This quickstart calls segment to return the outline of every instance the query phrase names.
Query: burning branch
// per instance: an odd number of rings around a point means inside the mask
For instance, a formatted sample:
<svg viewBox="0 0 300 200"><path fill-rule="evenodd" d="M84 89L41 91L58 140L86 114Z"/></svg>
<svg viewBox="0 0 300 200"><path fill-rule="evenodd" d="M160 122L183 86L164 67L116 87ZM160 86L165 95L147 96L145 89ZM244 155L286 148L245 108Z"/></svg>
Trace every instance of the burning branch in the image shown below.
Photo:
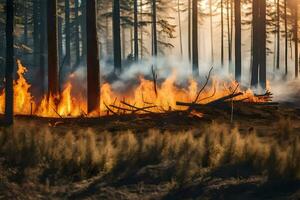
<svg viewBox="0 0 300 200"><path fill-rule="evenodd" d="M213 67L212 67L209 72L208 76L206 76L206 82L205 83L198 93L195 100L194 99L193 103L197 103L198 99L200 95L207 85L209 81L211 74L211 73L213 69Z"/></svg>
<svg viewBox="0 0 300 200"><path fill-rule="evenodd" d="M154 113L146 109L156 108L155 107L157 106L149 106L141 108L137 107L133 105L129 105L131 104L124 102L126 101L121 101L121 103L125 105L134 109L136 109L131 111L134 113L139 111L143 111L149 113Z"/></svg>

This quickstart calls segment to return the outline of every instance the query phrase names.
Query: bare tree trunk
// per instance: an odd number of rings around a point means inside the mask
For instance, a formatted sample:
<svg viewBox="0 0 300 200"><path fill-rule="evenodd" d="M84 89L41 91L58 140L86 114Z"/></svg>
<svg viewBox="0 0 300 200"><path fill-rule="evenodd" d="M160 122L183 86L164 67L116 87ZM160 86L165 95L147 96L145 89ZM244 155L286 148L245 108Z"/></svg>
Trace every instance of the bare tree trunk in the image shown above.
<svg viewBox="0 0 300 200"><path fill-rule="evenodd" d="M156 0L152 0L152 56L156 57L157 55L158 50L157 49L157 24L156 7Z"/></svg>
<svg viewBox="0 0 300 200"><path fill-rule="evenodd" d="M298 3L297 1L295 2L294 13L295 11L294 16L294 34L295 50L295 77L298 78L299 72L298 54Z"/></svg>
<svg viewBox="0 0 300 200"><path fill-rule="evenodd" d="M224 13L224 4L223 0L221 0L221 65L223 68L224 64L224 15L223 17Z"/></svg>
<svg viewBox="0 0 300 200"><path fill-rule="evenodd" d="M181 58L183 57L183 53L182 40L182 36L181 21L181 17L180 4L180 0L178 0L177 3L178 20L179 35L180 51Z"/></svg>
<svg viewBox="0 0 300 200"><path fill-rule="evenodd" d="M251 82L251 86L253 87L257 87L259 78L258 79L259 61L259 44L257 41L259 38L259 28L258 24L259 18L259 1L261 0L253 0L252 5L252 61Z"/></svg>
<svg viewBox="0 0 300 200"><path fill-rule="evenodd" d="M34 58L34 66L36 69L39 65L39 11L39 2L38 0L34 0L33 3L33 42Z"/></svg>
<svg viewBox="0 0 300 200"><path fill-rule="evenodd" d="M260 52L259 54L260 58L260 62L259 79L260 87L264 89L266 88L266 39L267 41L266 32L266 0L260 0L259 5L260 3L259 10L260 8L259 15L259 26L260 34L259 39L261 40L258 40L260 45Z"/></svg>
<svg viewBox="0 0 300 200"><path fill-rule="evenodd" d="M71 43L70 22L70 4L69 0L65 0L65 43L66 53L65 62L64 64L69 67L71 66Z"/></svg>
<svg viewBox="0 0 300 200"><path fill-rule="evenodd" d="M80 40L79 25L80 27L79 18L79 0L75 0L75 25L74 23L75 29L75 50L76 58L75 67L76 69L79 64L80 62Z"/></svg>
<svg viewBox="0 0 300 200"><path fill-rule="evenodd" d="M213 66L214 60L214 52L213 37L213 29L212 14L213 16L212 9L212 0L209 0L209 4L210 20L210 35L211 39L210 37L211 41L211 62Z"/></svg>
<svg viewBox="0 0 300 200"><path fill-rule="evenodd" d="M126 59L126 39L125 26L122 26L121 29L122 39L121 37L122 46L121 44L122 48L122 58L125 59Z"/></svg>
<svg viewBox="0 0 300 200"><path fill-rule="evenodd" d="M188 0L188 57L190 63L191 61L191 0Z"/></svg>
<svg viewBox="0 0 300 200"><path fill-rule="evenodd" d="M96 10L96 0L87 0L86 3L86 9L87 13L86 18L86 25L87 47L87 83L88 109L88 113L90 113L94 111L100 111L99 105L100 101L100 91L99 64L98 41L97 37Z"/></svg>
<svg viewBox="0 0 300 200"><path fill-rule="evenodd" d="M82 12L81 19L82 19L81 22L81 31L82 53L82 61L86 62L87 48L87 37L86 32L87 34L86 25L86 17L87 13L86 8L86 4L88 0L81 0L81 14Z"/></svg>
<svg viewBox="0 0 300 200"><path fill-rule="evenodd" d="M240 0L235 0L234 4L235 18L235 76L236 80L240 82L241 80L241 69L242 71L241 62L241 9Z"/></svg>
<svg viewBox="0 0 300 200"><path fill-rule="evenodd" d="M45 95L45 70L47 62L46 56L47 54L46 48L47 44L46 42L47 38L47 21L46 23L47 15L47 3L44 1L40 2L41 17L40 18L40 56L39 77L40 93L42 96Z"/></svg>
<svg viewBox="0 0 300 200"><path fill-rule="evenodd" d="M122 68L121 59L121 48L120 29L120 0L114 0L113 3L113 35L114 53L114 69L116 73L120 73Z"/></svg>
<svg viewBox="0 0 300 200"><path fill-rule="evenodd" d="M143 53L144 55L143 48L144 48L143 45L143 38L144 40L143 35L143 26L141 26L140 31L141 34L140 39L141 37L140 41L140 45L141 59L143 59ZM140 0L140 21L143 22L143 0Z"/></svg>
<svg viewBox="0 0 300 200"><path fill-rule="evenodd" d="M193 0L192 5L192 16L193 14L192 19L192 41L193 39L192 48L192 55L193 63L192 61L193 70L193 74L194 78L198 78L199 76L198 56L198 2L197 0Z"/></svg>
<svg viewBox="0 0 300 200"><path fill-rule="evenodd" d="M57 1L55 0L48 0L47 10L47 14L48 44L48 97L58 95L59 93L58 69L58 48L57 27Z"/></svg>
<svg viewBox="0 0 300 200"><path fill-rule="evenodd" d="M59 16L58 19L58 47L59 69L60 69L64 66L62 66L63 63L62 62L66 60L66 56L64 59L63 52L63 18ZM62 72L59 70L59 77L60 77Z"/></svg>
<svg viewBox="0 0 300 200"><path fill-rule="evenodd" d="M27 4L27 0L24 0L24 44L27 45L28 43L28 9L27 11L28 7Z"/></svg>
<svg viewBox="0 0 300 200"><path fill-rule="evenodd" d="M138 3L137 1L139 0L134 0L134 60L137 61L138 61L139 50L138 47L139 49L138 36Z"/></svg>
<svg viewBox="0 0 300 200"><path fill-rule="evenodd" d="M6 57L5 84L5 121L6 125L10 125L13 124L13 116L14 102L13 95L14 97L13 84L14 62L14 39L13 35L14 29L14 1L12 0L6 0Z"/></svg>
<svg viewBox="0 0 300 200"><path fill-rule="evenodd" d="M230 72L231 65L231 61L232 55L231 57L232 52L231 45L231 36L230 21L230 1L232 0L227 0L226 2L227 18L227 29L228 35L227 33L228 39L227 37L228 41L228 59L229 65L228 63L229 69L230 73L231 71Z"/></svg>
<svg viewBox="0 0 300 200"><path fill-rule="evenodd" d="M284 18L285 34L285 75L289 74L288 73L288 38L287 23L287 0L284 0Z"/></svg>
<svg viewBox="0 0 300 200"><path fill-rule="evenodd" d="M277 27L277 47L276 56L277 54L276 58L277 56L276 61L276 69L279 69L280 67L280 0L277 0L277 21L276 19Z"/></svg>

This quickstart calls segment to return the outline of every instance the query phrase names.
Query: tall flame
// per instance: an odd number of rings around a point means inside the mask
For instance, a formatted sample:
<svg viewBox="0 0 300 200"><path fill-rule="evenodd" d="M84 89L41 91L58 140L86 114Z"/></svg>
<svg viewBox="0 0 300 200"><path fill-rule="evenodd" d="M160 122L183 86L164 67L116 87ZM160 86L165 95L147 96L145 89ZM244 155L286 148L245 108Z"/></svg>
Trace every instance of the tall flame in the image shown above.
<svg viewBox="0 0 300 200"><path fill-rule="evenodd" d="M153 112L160 112L171 109L181 110L185 108L176 105L176 101L188 102L192 102L197 94L198 88L197 82L191 79L187 88L178 87L175 83L176 77L176 73L172 73L162 84L157 85L157 94L154 90L154 85L152 81L144 79L143 77L139 78L139 85L135 87L132 91L122 95L114 91L109 83L103 83L99 88L101 91L101 96L99 104L100 115L107 114L107 106L113 105L120 108L128 108L120 101L124 101L129 104L136 107L143 107L151 105L157 106L150 109ZM17 61L18 69L17 73L18 77L16 81L14 81L14 113L22 115L34 115L44 117L70 117L87 116L87 108L85 98L82 96L72 97L72 85L70 82L66 84L63 90L59 96L44 96L40 103L36 103L30 92L31 85L26 80L24 75L27 71L26 67L23 66L20 61ZM234 89L237 88L237 92L242 92L244 94L236 98L238 101L243 99L252 102L264 101L254 95L253 91L249 89L243 92L239 87L235 81L229 82L221 82L215 78L212 79L212 84L202 92L198 103L206 103L227 95L231 94ZM0 113L4 113L5 105L5 91L3 90L0 94ZM99 113L93 113L88 116L94 116L99 115ZM115 112L119 112L117 108Z"/></svg>

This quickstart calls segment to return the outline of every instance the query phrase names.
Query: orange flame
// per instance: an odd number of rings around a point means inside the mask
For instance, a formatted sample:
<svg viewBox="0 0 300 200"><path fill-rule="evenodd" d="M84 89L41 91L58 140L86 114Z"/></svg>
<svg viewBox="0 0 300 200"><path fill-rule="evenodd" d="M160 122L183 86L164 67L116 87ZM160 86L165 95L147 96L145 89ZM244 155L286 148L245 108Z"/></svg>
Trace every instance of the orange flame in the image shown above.
<svg viewBox="0 0 300 200"><path fill-rule="evenodd" d="M161 85L157 85L157 95L154 91L154 86L152 81L145 79L141 76L139 85L132 91L124 95L114 92L110 84L106 83L102 84L101 88L101 96L99 104L100 115L108 114L106 106L114 105L115 107L130 109L120 102L124 101L129 104L140 108L151 105L157 106L149 109L153 112L161 112L172 109L181 110L187 109L176 105L176 101L189 102L194 101L198 91L198 86L197 82L191 79L187 88L177 87L175 83L176 77L176 73L174 73L164 81ZM76 97L72 96L72 85L70 82L66 84L62 92L59 96L44 97L41 102L37 104L30 92L31 85L26 80L24 76L27 70L21 63L20 61L17 61L18 67L18 79L14 83L14 113L22 115L34 115L42 117L70 117L87 116L86 110L87 110L86 102L84 97ZM241 91L241 89L235 81L221 83L215 78L213 78L211 86L207 87L201 94L198 103L204 104L232 93L234 89L238 90L235 92L243 92L243 94L235 99L237 100L245 100L251 102L260 102L265 100L255 96L252 90ZM0 94L0 113L4 113L5 103L5 91L3 90ZM99 113L95 113L89 114L90 117L99 115ZM119 112L118 109L111 108L116 112ZM130 113L130 111L123 111L123 113Z"/></svg>

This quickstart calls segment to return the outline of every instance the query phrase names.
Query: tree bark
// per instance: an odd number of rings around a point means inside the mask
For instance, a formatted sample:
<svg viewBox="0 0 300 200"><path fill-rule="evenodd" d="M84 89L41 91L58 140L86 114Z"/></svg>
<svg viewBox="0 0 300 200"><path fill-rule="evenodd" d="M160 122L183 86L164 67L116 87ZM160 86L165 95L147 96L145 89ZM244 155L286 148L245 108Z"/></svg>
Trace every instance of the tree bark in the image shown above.
<svg viewBox="0 0 300 200"><path fill-rule="evenodd" d="M242 71L241 62L241 7L240 0L235 0L234 4L235 18L235 78L239 83L241 80L241 69Z"/></svg>
<svg viewBox="0 0 300 200"><path fill-rule="evenodd" d="M141 24L140 32L141 36L140 34L140 49L141 59L143 59L143 53L144 55L143 47L144 49L143 45L144 41L143 43L144 36L143 38L143 27ZM140 22L143 22L143 0L140 0Z"/></svg>
<svg viewBox="0 0 300 200"><path fill-rule="evenodd" d="M183 55L182 39L182 35L181 22L181 17L180 4L180 0L178 0L177 3L178 20L179 35L180 51L181 59Z"/></svg>
<svg viewBox="0 0 300 200"><path fill-rule="evenodd" d="M81 31L82 53L82 61L86 62L87 48L87 39L86 20L87 20L86 17L87 13L86 8L86 4L88 0L81 0L81 14L82 12L81 19L82 19L81 22Z"/></svg>
<svg viewBox="0 0 300 200"><path fill-rule="evenodd" d="M212 0L209 0L209 4L210 20L210 38L211 42L210 40L211 46L211 62L212 66L214 62L214 51L213 36L213 28L212 15L213 15L212 11L213 13L212 8Z"/></svg>
<svg viewBox="0 0 300 200"><path fill-rule="evenodd" d="M157 42L157 22L156 5L156 0L152 0L152 55L153 57L157 57L158 53Z"/></svg>
<svg viewBox="0 0 300 200"><path fill-rule="evenodd" d="M198 2L197 0L193 0L192 5L192 38L193 41L192 46L192 55L193 63L192 61L193 70L193 74L194 78L198 78L199 76L198 56Z"/></svg>
<svg viewBox="0 0 300 200"><path fill-rule="evenodd" d="M285 75L289 74L288 73L288 37L287 22L287 0L284 0L284 24L285 40Z"/></svg>
<svg viewBox="0 0 300 200"><path fill-rule="evenodd" d="M57 1L55 0L48 0L47 3L47 26L48 32L47 36L48 46L48 97L58 95L59 93L58 69L58 51L57 20Z"/></svg>
<svg viewBox="0 0 300 200"><path fill-rule="evenodd" d="M279 69L280 67L280 0L277 0L277 21L276 19L277 27L277 44L276 59L276 69Z"/></svg>
<svg viewBox="0 0 300 200"><path fill-rule="evenodd" d="M80 40L79 25L80 27L79 18L79 0L75 0L75 11L74 9L75 13L75 22L74 27L75 25L75 53L76 57L75 68L77 68L77 67L80 63Z"/></svg>
<svg viewBox="0 0 300 200"><path fill-rule="evenodd" d="M223 17L224 13L224 4L223 0L221 0L221 65L223 68L224 64L224 15Z"/></svg>
<svg viewBox="0 0 300 200"><path fill-rule="evenodd" d="M14 1L12 0L6 0L6 57L5 84L5 121L6 125L10 125L13 124L13 116L14 100L13 95L14 97L13 84L14 62L14 39L13 35L14 29Z"/></svg>
<svg viewBox="0 0 300 200"><path fill-rule="evenodd" d="M298 78L299 72L298 50L298 3L299 2L295 1L294 14L294 35L295 51L295 77Z"/></svg>
<svg viewBox="0 0 300 200"><path fill-rule="evenodd" d="M70 4L69 0L65 0L65 45L66 53L65 62L64 64L69 67L71 66L71 43L70 39L71 35L70 30Z"/></svg>
<svg viewBox="0 0 300 200"><path fill-rule="evenodd" d="M266 0L253 0L253 62L252 71L251 84L253 87L257 87L259 82L260 87L264 89L266 88Z"/></svg>
<svg viewBox="0 0 300 200"><path fill-rule="evenodd" d="M24 0L24 44L27 45L28 43L28 9L27 11L28 7L27 4L27 0Z"/></svg>
<svg viewBox="0 0 300 200"><path fill-rule="evenodd" d="M188 0L188 57L190 63L191 61L191 0Z"/></svg>
<svg viewBox="0 0 300 200"><path fill-rule="evenodd" d="M134 60L137 61L138 61L139 50L138 47L139 49L138 34L138 4L137 0L134 0Z"/></svg>
<svg viewBox="0 0 300 200"><path fill-rule="evenodd" d="M36 69L39 65L39 31L39 2L38 0L34 0L33 3L33 47L34 57L33 55L34 62L34 66Z"/></svg>
<svg viewBox="0 0 300 200"><path fill-rule="evenodd" d="M113 37L114 55L114 70L116 73L120 73L122 68L121 57L121 48L120 29L120 0L114 0L113 3Z"/></svg>
<svg viewBox="0 0 300 200"><path fill-rule="evenodd" d="M86 9L87 13L86 18L86 25L87 47L87 83L88 109L88 113L90 113L94 111L100 111L99 107L100 99L100 92L99 63L98 42L97 38L96 11L96 0L87 0L86 3Z"/></svg>
<svg viewBox="0 0 300 200"><path fill-rule="evenodd" d="M44 1L40 2L41 17L40 18L40 58L39 56L40 61L39 72L39 76L40 94L43 96L45 93L45 68L47 63L46 62L46 56L47 52L46 50L47 42L46 44L47 36L47 21L46 23L47 15L47 5L45 1Z"/></svg>

